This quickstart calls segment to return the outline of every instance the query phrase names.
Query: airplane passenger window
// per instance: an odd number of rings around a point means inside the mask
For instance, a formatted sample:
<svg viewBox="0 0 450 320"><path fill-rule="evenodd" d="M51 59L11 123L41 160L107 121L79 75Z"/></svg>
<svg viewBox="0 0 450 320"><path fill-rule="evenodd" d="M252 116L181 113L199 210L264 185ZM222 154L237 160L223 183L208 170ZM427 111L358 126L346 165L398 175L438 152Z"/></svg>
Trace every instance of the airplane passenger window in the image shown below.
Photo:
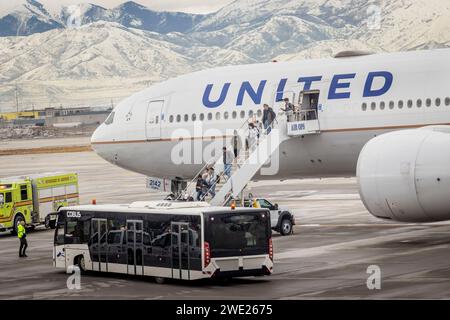
<svg viewBox="0 0 450 320"><path fill-rule="evenodd" d="M199 116L199 120L201 121L205 121L204 120L205 117L203 113L202 112Z"/></svg>
<svg viewBox="0 0 450 320"><path fill-rule="evenodd" d="M445 105L448 106L450 105L450 97L446 97L445 101Z"/></svg>
<svg viewBox="0 0 450 320"><path fill-rule="evenodd" d="M362 110L365 111L367 110L367 103L363 103L362 106Z"/></svg>
<svg viewBox="0 0 450 320"><path fill-rule="evenodd" d="M418 108L422 107L422 101L423 100L419 99L417 101L417 106Z"/></svg>
<svg viewBox="0 0 450 320"><path fill-rule="evenodd" d="M227 112L224 113L224 118L225 120L228 119L229 115L229 113Z"/></svg>
<svg viewBox="0 0 450 320"><path fill-rule="evenodd" d="M426 105L427 107L431 107L432 103L431 99L429 98L427 99L426 100Z"/></svg>
<svg viewBox="0 0 450 320"><path fill-rule="evenodd" d="M177 115L176 120L177 122L181 122L181 115Z"/></svg>
<svg viewBox="0 0 450 320"><path fill-rule="evenodd" d="M408 100L407 104L408 108L412 108L413 104L413 101L412 100Z"/></svg>
<svg viewBox="0 0 450 320"><path fill-rule="evenodd" d="M389 109L393 109L395 105L394 101L390 101L389 104Z"/></svg>
<svg viewBox="0 0 450 320"><path fill-rule="evenodd" d="M398 108L401 109L403 108L404 104L403 100L399 100L398 103Z"/></svg>
<svg viewBox="0 0 450 320"><path fill-rule="evenodd" d="M213 116L212 113L208 113L208 120L212 120Z"/></svg>
<svg viewBox="0 0 450 320"><path fill-rule="evenodd" d="M257 113L257 117L259 118L262 117L262 113L261 109L258 109Z"/></svg>
<svg viewBox="0 0 450 320"><path fill-rule="evenodd" d="M376 108L376 104L377 103L373 102L371 104L371 110L375 110Z"/></svg>
<svg viewBox="0 0 450 320"><path fill-rule="evenodd" d="M172 115L170 115L169 120L170 123L173 123L174 119L174 116Z"/></svg>
<svg viewBox="0 0 450 320"><path fill-rule="evenodd" d="M441 104L441 99L440 98L436 98L435 101L435 105L439 107Z"/></svg>
<svg viewBox="0 0 450 320"><path fill-rule="evenodd" d="M384 110L385 108L385 102L383 101L381 102L380 103L380 110Z"/></svg>
<svg viewBox="0 0 450 320"><path fill-rule="evenodd" d="M254 113L253 110L249 110L248 115L249 118L253 117Z"/></svg>
<svg viewBox="0 0 450 320"><path fill-rule="evenodd" d="M241 111L240 113L240 117L243 118L245 118L245 111Z"/></svg>
<svg viewBox="0 0 450 320"><path fill-rule="evenodd" d="M192 118L191 116L192 121L196 121L196 117L197 119L196 114L192 114Z"/></svg>
<svg viewBox="0 0 450 320"><path fill-rule="evenodd" d="M187 122L189 121L189 116L190 115L186 114L184 116L184 121Z"/></svg>
<svg viewBox="0 0 450 320"><path fill-rule="evenodd" d="M220 112L217 112L216 115L216 120L220 120L221 117Z"/></svg>
<svg viewBox="0 0 450 320"><path fill-rule="evenodd" d="M232 118L235 119L237 118L237 113L238 112L234 111L232 113Z"/></svg>

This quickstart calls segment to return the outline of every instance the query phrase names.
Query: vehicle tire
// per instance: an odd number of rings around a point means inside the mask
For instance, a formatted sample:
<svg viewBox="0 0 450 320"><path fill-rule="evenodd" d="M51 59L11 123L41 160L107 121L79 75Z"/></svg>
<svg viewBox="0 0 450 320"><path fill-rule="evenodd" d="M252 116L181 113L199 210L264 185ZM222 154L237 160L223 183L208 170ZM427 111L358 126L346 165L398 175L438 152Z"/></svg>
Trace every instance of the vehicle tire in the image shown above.
<svg viewBox="0 0 450 320"><path fill-rule="evenodd" d="M14 219L13 229L11 233L16 234L17 234L17 229L20 222L24 220L24 218L22 214L20 213L18 213Z"/></svg>
<svg viewBox="0 0 450 320"><path fill-rule="evenodd" d="M86 270L85 263L84 255L79 255L75 260L75 264L80 270L81 274L85 274Z"/></svg>
<svg viewBox="0 0 450 320"><path fill-rule="evenodd" d="M292 223L290 219L286 218L285 218L281 221L280 228L280 234L284 236L290 235L292 232Z"/></svg>
<svg viewBox="0 0 450 320"><path fill-rule="evenodd" d="M164 284L166 280L165 278L159 277L154 277L155 282L158 284Z"/></svg>

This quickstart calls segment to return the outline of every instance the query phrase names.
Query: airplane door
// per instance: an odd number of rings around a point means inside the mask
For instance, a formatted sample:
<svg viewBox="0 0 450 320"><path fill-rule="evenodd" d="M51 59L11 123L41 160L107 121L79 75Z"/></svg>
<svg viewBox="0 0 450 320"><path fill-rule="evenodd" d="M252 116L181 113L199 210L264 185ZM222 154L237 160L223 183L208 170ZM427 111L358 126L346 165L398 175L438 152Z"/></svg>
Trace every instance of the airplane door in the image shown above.
<svg viewBox="0 0 450 320"><path fill-rule="evenodd" d="M150 101L147 108L146 119L146 135L147 139L159 139L161 136L161 121L162 113L164 105L164 100L159 100L157 101Z"/></svg>

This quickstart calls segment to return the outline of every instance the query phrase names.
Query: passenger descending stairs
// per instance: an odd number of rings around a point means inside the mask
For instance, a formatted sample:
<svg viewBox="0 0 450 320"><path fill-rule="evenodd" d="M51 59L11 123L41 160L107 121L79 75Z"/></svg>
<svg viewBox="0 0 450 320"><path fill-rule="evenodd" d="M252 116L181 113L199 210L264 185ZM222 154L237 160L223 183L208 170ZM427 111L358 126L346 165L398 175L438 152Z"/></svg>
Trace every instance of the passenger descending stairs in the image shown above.
<svg viewBox="0 0 450 320"><path fill-rule="evenodd" d="M211 197L210 193L202 200L209 201L211 205L218 206L224 206L229 200L238 198L247 185L260 169L267 170L267 174L276 174L272 170L278 171L277 166L279 162L275 160L275 167L263 168L266 163L270 162L271 158L274 154L282 142L290 138L286 131L287 125L285 120L282 120L278 123L274 124L270 131L260 132L260 137L249 143L248 150L245 150L245 143L241 143L244 147L239 151L239 155L235 160L232 166L231 177L227 180L223 171L223 165L222 154L206 164L188 185L186 189L181 193L180 198L189 199L196 199L196 192L195 188L198 174L203 174L207 168L212 166L215 170L215 174L219 175L220 179L215 188L215 196ZM247 120L237 132L243 142L249 132ZM228 145L227 150L233 150L233 145Z"/></svg>

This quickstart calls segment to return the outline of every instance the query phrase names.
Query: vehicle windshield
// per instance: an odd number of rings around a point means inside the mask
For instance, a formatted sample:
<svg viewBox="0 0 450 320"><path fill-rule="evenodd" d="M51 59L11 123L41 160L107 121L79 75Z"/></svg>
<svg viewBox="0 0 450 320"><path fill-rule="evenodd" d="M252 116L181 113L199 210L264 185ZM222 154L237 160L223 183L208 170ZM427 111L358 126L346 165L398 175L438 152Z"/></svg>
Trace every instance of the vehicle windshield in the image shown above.
<svg viewBox="0 0 450 320"><path fill-rule="evenodd" d="M270 228L268 216L267 212L259 212L255 213L213 215L209 217L207 225L207 240L210 245L211 251L211 255L214 257L235 255L256 254L262 254L266 252L268 247L268 240L270 236Z"/></svg>
<svg viewBox="0 0 450 320"><path fill-rule="evenodd" d="M104 123L107 125L108 125L112 124L114 120L115 112L111 112L109 116L107 118Z"/></svg>

